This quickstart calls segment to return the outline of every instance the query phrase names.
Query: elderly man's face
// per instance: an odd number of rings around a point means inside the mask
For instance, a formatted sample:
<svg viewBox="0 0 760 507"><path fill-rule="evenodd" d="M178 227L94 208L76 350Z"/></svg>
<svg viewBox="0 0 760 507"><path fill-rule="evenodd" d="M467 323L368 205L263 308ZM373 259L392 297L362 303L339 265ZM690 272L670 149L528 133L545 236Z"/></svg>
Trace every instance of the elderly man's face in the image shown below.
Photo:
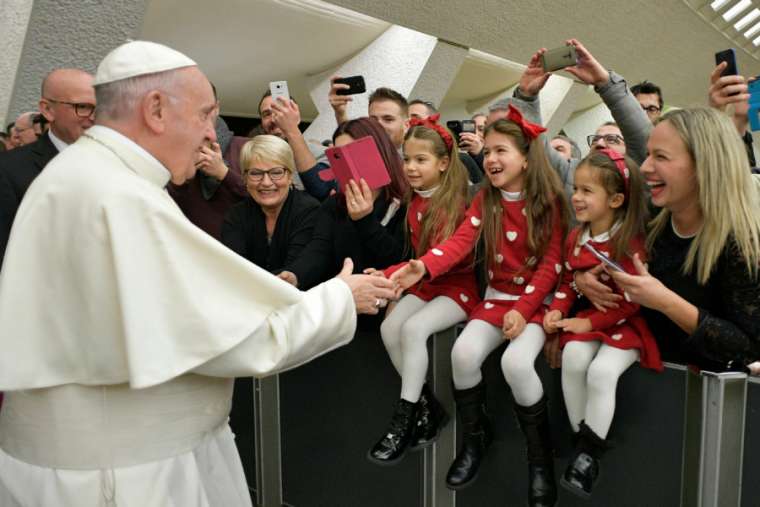
<svg viewBox="0 0 760 507"><path fill-rule="evenodd" d="M167 108L166 139L162 144L163 156L159 158L170 172L172 183L181 184L194 176L196 171L195 162L197 154L202 145L216 142L215 125L217 105L209 82L203 73L194 66L182 71L184 75L176 91L172 91L172 97Z"/></svg>
<svg viewBox="0 0 760 507"><path fill-rule="evenodd" d="M556 150L560 155L567 160L570 160L572 157L572 147L570 143L563 139L559 138L555 138L550 141L550 146Z"/></svg>
<svg viewBox="0 0 760 507"><path fill-rule="evenodd" d="M37 140L37 134L34 127L32 114L25 113L16 118L14 130L15 129L16 142L18 146L22 146L33 143Z"/></svg>

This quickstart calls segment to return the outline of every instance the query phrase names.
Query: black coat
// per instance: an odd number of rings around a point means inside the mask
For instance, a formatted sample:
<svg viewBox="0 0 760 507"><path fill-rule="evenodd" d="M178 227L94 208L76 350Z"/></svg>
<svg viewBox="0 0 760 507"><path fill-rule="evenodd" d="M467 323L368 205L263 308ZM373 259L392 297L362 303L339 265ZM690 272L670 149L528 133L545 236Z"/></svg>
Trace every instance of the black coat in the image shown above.
<svg viewBox="0 0 760 507"><path fill-rule="evenodd" d="M369 267L381 269L397 263L403 260L406 248L404 235L405 207L401 206L386 226L381 225L389 204L382 195L376 199L372 213L357 221L353 221L344 210L339 208L337 195L333 195L324 202L320 208L311 242L292 265L290 270L297 276L300 289L306 290L338 274L342 268L345 257L351 258L354 264L354 273L361 273L364 269Z"/></svg>
<svg viewBox="0 0 760 507"><path fill-rule="evenodd" d="M317 200L302 191L291 189L278 216L270 243L267 238L265 216L259 205L249 196L229 209L225 216L221 231L221 239L224 244L237 253L267 271L276 274L283 270L290 270L289 266L298 256L311 239L319 204Z"/></svg>
<svg viewBox="0 0 760 507"><path fill-rule="evenodd" d="M58 151L46 132L36 142L5 152L0 153L0 263L4 257L12 225L17 211L22 199L31 183L36 178L51 159L57 155Z"/></svg>

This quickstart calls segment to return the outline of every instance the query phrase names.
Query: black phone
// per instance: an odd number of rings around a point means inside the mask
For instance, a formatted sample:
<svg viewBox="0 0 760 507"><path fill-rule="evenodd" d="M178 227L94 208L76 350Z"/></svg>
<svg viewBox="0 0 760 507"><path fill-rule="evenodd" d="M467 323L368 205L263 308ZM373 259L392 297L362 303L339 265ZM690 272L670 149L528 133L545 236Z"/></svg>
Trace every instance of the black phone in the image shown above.
<svg viewBox="0 0 760 507"><path fill-rule="evenodd" d="M727 62L726 68L722 71L721 76L734 75L738 75L738 67L737 67L735 50L733 48L729 48L729 49L715 53L715 61L717 66L723 62Z"/></svg>
<svg viewBox="0 0 760 507"><path fill-rule="evenodd" d="M349 95L358 94L366 92L366 85L363 76L359 75L335 79L334 83L347 85L350 87L347 89L340 89L336 91L336 95Z"/></svg>
<svg viewBox="0 0 760 507"><path fill-rule="evenodd" d="M463 130L463 122L459 120L449 120L446 124L447 127L457 139Z"/></svg>

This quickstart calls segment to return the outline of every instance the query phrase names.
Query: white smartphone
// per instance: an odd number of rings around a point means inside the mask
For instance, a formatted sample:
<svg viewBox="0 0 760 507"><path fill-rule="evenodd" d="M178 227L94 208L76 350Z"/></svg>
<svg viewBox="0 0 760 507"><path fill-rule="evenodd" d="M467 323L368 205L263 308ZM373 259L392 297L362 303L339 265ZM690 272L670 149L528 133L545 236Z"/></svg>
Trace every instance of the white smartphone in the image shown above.
<svg viewBox="0 0 760 507"><path fill-rule="evenodd" d="M275 82L270 82L269 86L272 98L275 102L279 97L283 97L287 102L290 98L287 81L273 81Z"/></svg>
<svg viewBox="0 0 760 507"><path fill-rule="evenodd" d="M619 272L625 272L625 270L617 263L612 260L607 256L603 254L594 248L591 244L587 242L583 246L593 254L601 261L608 266L615 270Z"/></svg>

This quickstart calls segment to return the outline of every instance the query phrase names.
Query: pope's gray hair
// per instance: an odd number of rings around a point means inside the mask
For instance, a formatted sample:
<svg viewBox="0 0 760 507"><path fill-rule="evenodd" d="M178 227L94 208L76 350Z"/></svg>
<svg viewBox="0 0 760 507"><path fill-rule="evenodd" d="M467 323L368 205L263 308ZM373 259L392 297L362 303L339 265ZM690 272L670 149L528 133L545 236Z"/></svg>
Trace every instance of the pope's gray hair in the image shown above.
<svg viewBox="0 0 760 507"><path fill-rule="evenodd" d="M120 120L130 116L134 113L141 99L150 92L158 90L167 94L172 99L172 92L179 84L182 68L128 78L95 86L95 91L97 103L96 119Z"/></svg>

